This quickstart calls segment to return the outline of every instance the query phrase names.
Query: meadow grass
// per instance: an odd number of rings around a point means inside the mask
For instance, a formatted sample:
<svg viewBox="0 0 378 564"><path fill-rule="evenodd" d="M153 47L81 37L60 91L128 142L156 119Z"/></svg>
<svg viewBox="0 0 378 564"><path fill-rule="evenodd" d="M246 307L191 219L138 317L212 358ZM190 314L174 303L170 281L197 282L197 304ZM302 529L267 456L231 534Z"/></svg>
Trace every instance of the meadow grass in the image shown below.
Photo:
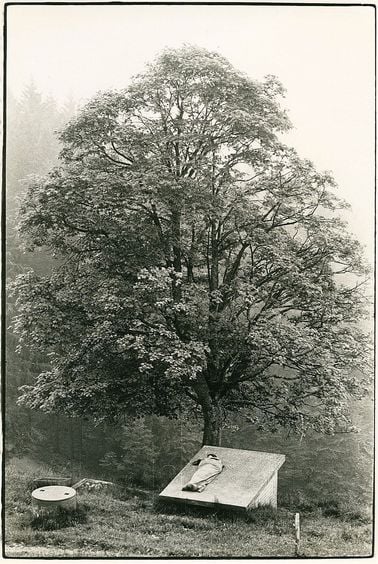
<svg viewBox="0 0 378 564"><path fill-rule="evenodd" d="M33 477L49 474L48 469L40 467L32 468L27 464L16 460L8 463L6 470L6 516L5 555L11 557L21 556L40 557L166 557L265 557L293 557L295 552L293 517L292 508L280 507L276 512L270 508L260 508L246 514L158 502L156 494L129 489L115 489L112 493L100 492L78 492L78 512L69 515L62 511L54 518L36 518L31 511L31 493ZM302 534L300 556L371 556L371 524L358 513L348 512L341 514L342 510L334 505L320 504L301 512Z"/></svg>

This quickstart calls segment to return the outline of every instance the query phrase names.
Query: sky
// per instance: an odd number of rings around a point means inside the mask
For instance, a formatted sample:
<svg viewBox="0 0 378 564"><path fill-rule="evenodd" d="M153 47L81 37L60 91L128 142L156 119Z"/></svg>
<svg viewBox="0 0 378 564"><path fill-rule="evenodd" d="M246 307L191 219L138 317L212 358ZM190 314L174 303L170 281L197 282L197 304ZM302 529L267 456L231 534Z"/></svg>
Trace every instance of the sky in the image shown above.
<svg viewBox="0 0 378 564"><path fill-rule="evenodd" d="M143 71L145 64L154 59L163 48L192 44L218 52L253 79L261 79L268 74L276 75L287 90L283 105L287 109L294 128L282 138L285 143L295 147L301 156L312 160L320 170L331 170L339 186L339 194L353 206L347 216L352 231L365 246L368 257L372 261L374 228L374 134L374 10L368 6L235 6L209 5L205 6L119 5L54 5L8 5L7 30L7 87L17 97L32 78L38 89L46 96L51 95L61 103L71 97L82 103L100 90L123 88L129 84L132 76Z"/></svg>

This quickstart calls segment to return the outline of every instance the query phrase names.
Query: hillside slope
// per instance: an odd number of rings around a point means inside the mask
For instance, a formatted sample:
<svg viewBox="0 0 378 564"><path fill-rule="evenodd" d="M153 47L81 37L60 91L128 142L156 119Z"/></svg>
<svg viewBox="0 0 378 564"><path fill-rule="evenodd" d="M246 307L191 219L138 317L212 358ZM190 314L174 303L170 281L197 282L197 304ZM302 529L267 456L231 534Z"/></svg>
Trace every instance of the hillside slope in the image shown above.
<svg viewBox="0 0 378 564"><path fill-rule="evenodd" d="M6 516L5 555L9 557L147 557L242 557L271 556L293 557L295 548L293 525L293 513L282 507L276 513L266 508L260 508L247 516L203 510L199 508L159 506L151 493L138 490L117 490L111 495L105 493L85 492L79 494L79 512L68 520L63 518L53 521L33 519L30 510L30 489L32 477L46 475L47 469L34 465L33 472L16 462L10 461L6 469ZM310 513L301 513L302 529L301 556L371 556L371 525L366 518L358 514L346 514L342 516L325 516L320 507Z"/></svg>

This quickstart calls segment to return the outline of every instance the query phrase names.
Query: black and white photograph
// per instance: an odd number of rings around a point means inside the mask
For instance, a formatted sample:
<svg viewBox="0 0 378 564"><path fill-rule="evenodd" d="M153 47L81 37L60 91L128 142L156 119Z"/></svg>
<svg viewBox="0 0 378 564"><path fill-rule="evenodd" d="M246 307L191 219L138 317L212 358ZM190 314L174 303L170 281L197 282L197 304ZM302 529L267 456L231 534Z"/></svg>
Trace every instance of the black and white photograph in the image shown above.
<svg viewBox="0 0 378 564"><path fill-rule="evenodd" d="M347 3L246 3L8 2L3 7L4 86L2 228L2 557L8 559L269 559L368 558L374 556L374 350L375 212L375 6Z"/></svg>

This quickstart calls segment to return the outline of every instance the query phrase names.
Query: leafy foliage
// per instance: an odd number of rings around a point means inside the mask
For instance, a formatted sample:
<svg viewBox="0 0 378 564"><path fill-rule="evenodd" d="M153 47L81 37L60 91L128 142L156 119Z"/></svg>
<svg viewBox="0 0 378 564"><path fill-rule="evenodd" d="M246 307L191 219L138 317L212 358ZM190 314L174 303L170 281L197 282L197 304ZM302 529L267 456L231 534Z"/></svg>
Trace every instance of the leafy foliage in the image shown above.
<svg viewBox="0 0 378 564"><path fill-rule="evenodd" d="M20 232L28 250L47 248L56 260L56 267L45 277L30 271L18 277L16 288L19 312L16 324L21 340L36 350L49 351L52 369L42 373L33 386L25 387L21 401L30 407L115 420L124 410L133 415L154 413L174 417L179 413L203 411L205 443L216 444L227 412L243 411L262 428L272 429L281 424L303 433L309 429L330 433L351 427L346 406L350 397L362 397L368 389L367 352L370 340L359 327L366 306L362 285L368 274L359 244L348 233L337 212L347 205L334 195L335 184L329 172L321 173L276 139L290 124L279 103L284 90L276 79L268 76L263 83L253 81L233 68L222 56L197 48L167 50L124 91L100 93L62 132L61 164L46 177L33 179L21 210Z"/></svg>

